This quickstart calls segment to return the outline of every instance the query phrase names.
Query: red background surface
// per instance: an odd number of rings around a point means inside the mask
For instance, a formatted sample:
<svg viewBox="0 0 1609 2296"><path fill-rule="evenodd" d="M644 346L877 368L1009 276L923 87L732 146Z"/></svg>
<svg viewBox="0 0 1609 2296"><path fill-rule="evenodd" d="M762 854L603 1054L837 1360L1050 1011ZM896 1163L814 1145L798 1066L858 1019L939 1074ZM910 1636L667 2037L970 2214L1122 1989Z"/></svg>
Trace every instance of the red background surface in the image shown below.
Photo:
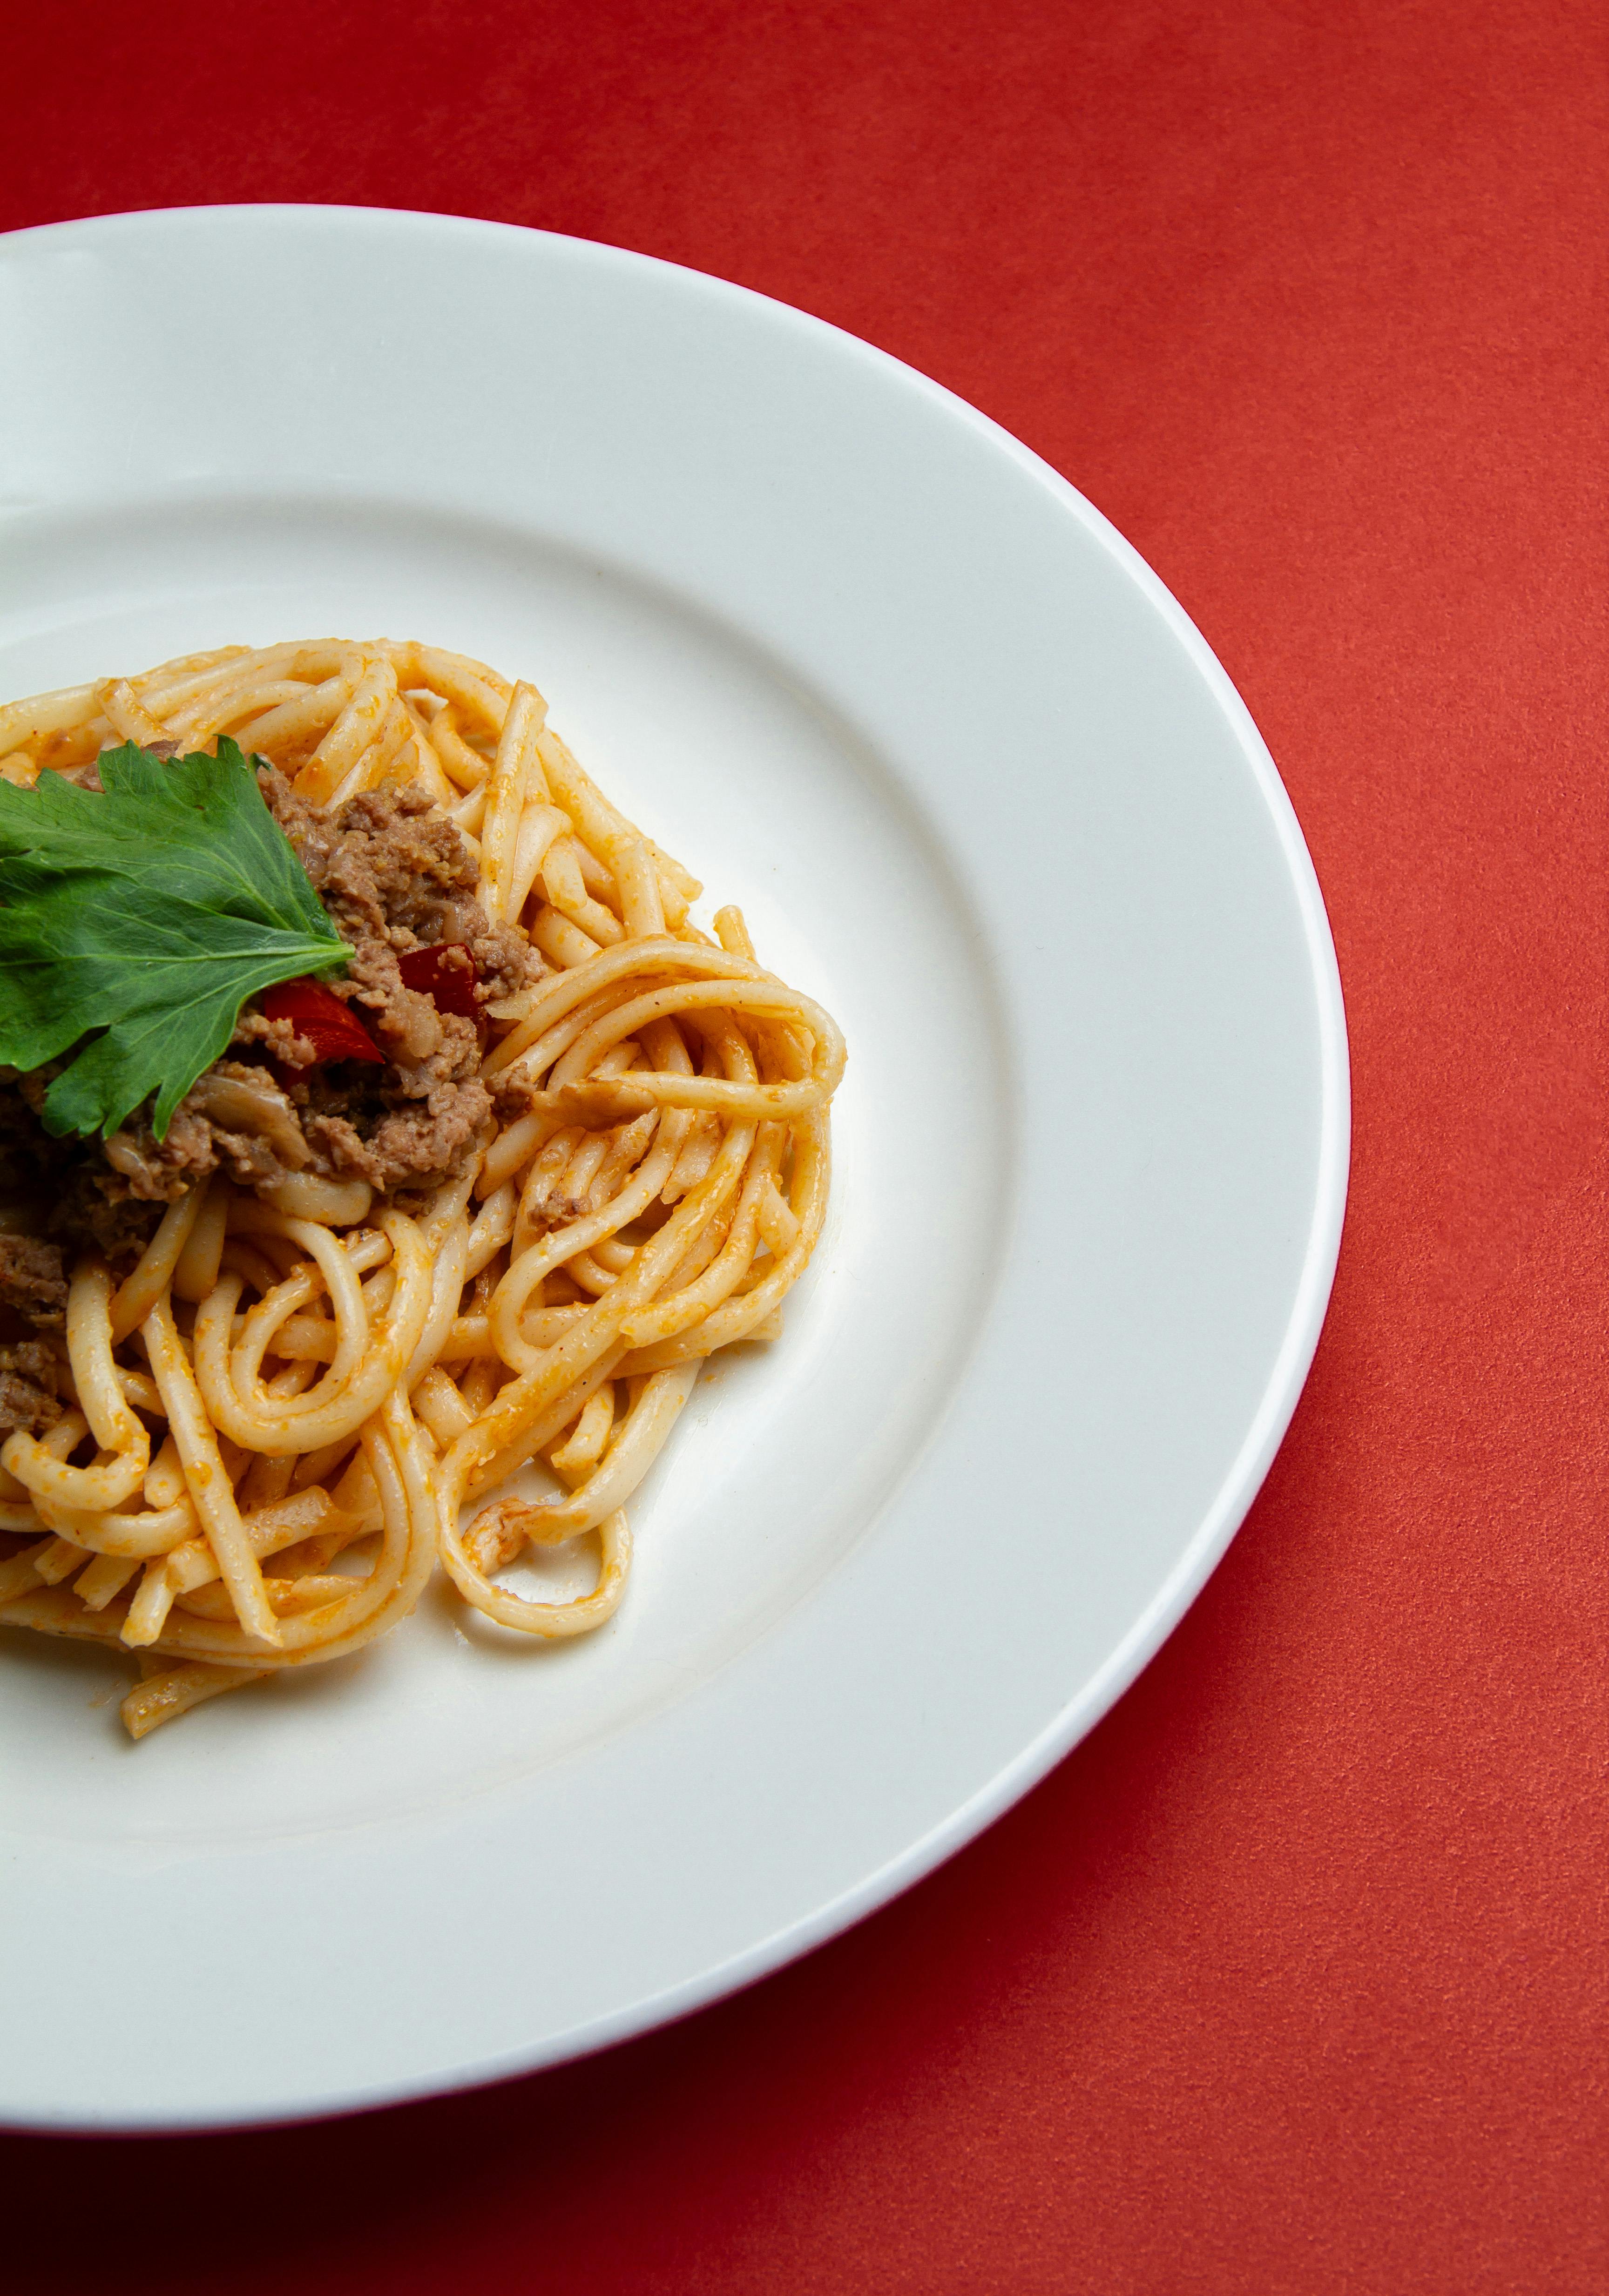
<svg viewBox="0 0 1609 2296"><path fill-rule="evenodd" d="M600 2060L484 2094L304 2131L124 2145L0 2139L7 2284L33 2291L600 2291L1091 2292L1093 2296L1597 2292L1609 2285L1605 1903L1605 542L1602 495L1609 48L1602 4L1243 0L1243 5L610 0L85 4L15 11L0 166L0 222L17 226L114 209L264 197L439 208L592 235L729 276L859 332L973 400L1072 478L1158 567L1238 681L1286 777L1328 898L1348 996L1357 1100L1352 1194L1334 1301L1309 1386L1261 1498L1196 1609L1112 1718L1025 1803L951 1866L859 1930L742 1998ZM80 1940L9 1940L7 1982L70 1987Z"/></svg>

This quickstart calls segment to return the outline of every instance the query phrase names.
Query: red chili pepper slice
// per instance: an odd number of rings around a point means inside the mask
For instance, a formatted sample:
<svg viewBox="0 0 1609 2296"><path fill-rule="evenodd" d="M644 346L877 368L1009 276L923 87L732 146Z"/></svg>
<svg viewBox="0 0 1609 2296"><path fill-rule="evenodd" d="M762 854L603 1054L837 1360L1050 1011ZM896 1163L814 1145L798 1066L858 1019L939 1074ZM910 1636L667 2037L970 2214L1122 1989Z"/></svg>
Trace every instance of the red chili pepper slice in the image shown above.
<svg viewBox="0 0 1609 2296"><path fill-rule="evenodd" d="M408 951L398 959L401 980L408 988L429 995L441 1012L473 1020L480 1017L473 995L479 974L470 950L460 945L432 945Z"/></svg>
<svg viewBox="0 0 1609 2296"><path fill-rule="evenodd" d="M382 1064L386 1057L355 1012L323 984L307 976L279 984L265 992L260 998L261 1010L270 1021L290 1021L298 1035L312 1044L317 1063L352 1060Z"/></svg>

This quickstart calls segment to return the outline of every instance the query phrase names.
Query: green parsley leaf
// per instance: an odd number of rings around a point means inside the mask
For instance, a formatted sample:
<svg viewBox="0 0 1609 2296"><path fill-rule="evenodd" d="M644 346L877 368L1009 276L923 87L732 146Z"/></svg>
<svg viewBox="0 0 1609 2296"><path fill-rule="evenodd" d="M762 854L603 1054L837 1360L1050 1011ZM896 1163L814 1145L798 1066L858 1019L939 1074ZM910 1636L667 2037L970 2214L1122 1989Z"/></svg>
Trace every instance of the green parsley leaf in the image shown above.
<svg viewBox="0 0 1609 2296"><path fill-rule="evenodd" d="M226 737L216 758L200 753L165 762L130 744L100 756L101 795L46 772L27 791L0 778L0 1062L26 1073L84 1042L45 1095L43 1122L53 1135L110 1133L154 1092L153 1129L162 1138L180 1098L227 1046L243 1000L279 980L344 968L351 955L262 798L252 766Z"/></svg>

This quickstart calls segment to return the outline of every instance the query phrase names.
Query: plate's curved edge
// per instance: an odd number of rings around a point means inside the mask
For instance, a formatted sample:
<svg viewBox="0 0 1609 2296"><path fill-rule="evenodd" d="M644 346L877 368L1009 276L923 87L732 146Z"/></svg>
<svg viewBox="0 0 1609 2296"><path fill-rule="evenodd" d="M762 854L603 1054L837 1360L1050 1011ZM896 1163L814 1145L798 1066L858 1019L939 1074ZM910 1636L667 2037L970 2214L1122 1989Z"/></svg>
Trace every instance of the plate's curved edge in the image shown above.
<svg viewBox="0 0 1609 2296"><path fill-rule="evenodd" d="M704 290L762 305L808 332L822 331L862 359L886 368L990 442L1071 511L1169 626L1231 725L1272 821L1297 899L1312 974L1319 1035L1319 1152L1313 1213L1300 1281L1264 1398L1216 1497L1178 1563L1121 1644L1050 1725L951 1816L855 1886L740 1954L670 1988L530 2047L517 2048L409 2080L335 2089L278 2112L129 2121L37 2118L3 2128L65 2135L166 2135L219 2128L283 2126L472 2089L576 2061L679 2020L759 1981L880 1909L981 1833L1074 1749L1137 1678L1195 1599L1245 1518L1292 1420L1317 1349L1337 1267L1347 1193L1350 1130L1350 1069L1342 992L1334 940L1312 858L1275 761L1246 704L1192 619L1141 554L1080 490L1020 440L971 404L890 353L817 316L735 283L619 246L479 218L423 210L264 202L135 210L60 222L0 234L0 258L11 244L150 225L153 218L332 215L384 226L396 221L519 242L545 241L696 280Z"/></svg>

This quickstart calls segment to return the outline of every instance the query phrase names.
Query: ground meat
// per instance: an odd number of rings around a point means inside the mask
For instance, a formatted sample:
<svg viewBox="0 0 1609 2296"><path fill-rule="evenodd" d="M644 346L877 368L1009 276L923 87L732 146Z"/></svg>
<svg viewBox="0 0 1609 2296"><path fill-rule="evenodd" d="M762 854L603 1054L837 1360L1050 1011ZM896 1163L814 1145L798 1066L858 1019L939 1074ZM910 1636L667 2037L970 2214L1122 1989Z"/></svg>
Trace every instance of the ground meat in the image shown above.
<svg viewBox="0 0 1609 2296"><path fill-rule="evenodd" d="M131 1194L143 1201L165 1203L177 1201L198 1178L207 1176L218 1162L210 1126L185 1100L176 1109L164 1141L158 1143L144 1114L106 1139L103 1152L112 1169L127 1182Z"/></svg>
<svg viewBox="0 0 1609 2296"><path fill-rule="evenodd" d="M456 1170L485 1127L491 1110L490 1095L476 1078L465 1084L445 1086L423 1103L395 1111L382 1118L365 1141L346 1119L332 1114L308 1117L303 1121L307 1135L338 1173L367 1178L377 1190L387 1192Z"/></svg>
<svg viewBox="0 0 1609 2296"><path fill-rule="evenodd" d="M272 1020L250 1005L240 1012L231 1041L232 1046L246 1047L263 1053L283 1065L300 1067L312 1064L316 1056L311 1042L298 1036L293 1023L286 1020Z"/></svg>
<svg viewBox="0 0 1609 2296"><path fill-rule="evenodd" d="M92 1242L114 1266L138 1258L152 1237L166 1208L166 1199L152 1201L134 1195L124 1178L104 1162L94 1142L83 1144L80 1160L74 1166L61 1195L52 1202L48 1223L50 1230L75 1245Z"/></svg>
<svg viewBox="0 0 1609 2296"><path fill-rule="evenodd" d="M315 814L272 769L259 774L267 803L296 849L334 923L356 951L348 973L329 985L356 1006L390 1060L384 1071L350 1062L283 1075L317 1168L368 1179L382 1191L419 1183L456 1169L488 1121L492 1103L480 1078L480 1032L464 1017L441 1013L431 997L404 986L398 955L422 946L464 946L474 961L481 1004L510 995L545 970L521 933L489 923L476 897L478 870L456 827L419 787L386 788L352 799L332 817Z"/></svg>
<svg viewBox="0 0 1609 2296"><path fill-rule="evenodd" d="M492 1101L479 1075L482 1032L472 1020L441 1013L430 996L405 987L398 955L424 945L464 947L476 965L478 1003L495 1003L546 970L520 931L489 923L476 898L477 866L456 824L416 786L361 794L328 816L310 809L272 766L259 771L264 796L354 955L348 972L327 985L357 1009L387 1057L385 1066L353 1062L317 1065L312 1044L250 1004L241 1012L230 1049L182 1100L160 1143L144 1108L103 1144L51 1138L38 1116L54 1067L0 1080L0 1186L41 1199L41 1226L79 1244L89 1240L115 1262L143 1250L167 1205L217 1168L250 1187L299 1170L336 1178L363 1177L381 1192L430 1185L458 1170L491 1119ZM99 786L93 765L74 775L87 786Z"/></svg>
<svg viewBox="0 0 1609 2296"><path fill-rule="evenodd" d="M454 824L419 786L387 787L353 798L332 817L317 815L298 798L283 776L271 769L259 773L267 802L296 850L338 929L360 954L348 979L356 1001L382 1018L382 1037L408 1037L411 993L395 974L394 954L425 945L455 944L469 948L479 974L478 1001L487 1004L513 994L544 972L542 962L516 929L489 923L476 897L479 876L472 855Z"/></svg>
<svg viewBox="0 0 1609 2296"><path fill-rule="evenodd" d="M36 1329L62 1329L68 1291L60 1248L23 1234L0 1233L0 1304L15 1311Z"/></svg>
<svg viewBox="0 0 1609 2296"><path fill-rule="evenodd" d="M41 1434L59 1422L63 1408L55 1392L55 1357L46 1342L27 1341L13 1345L0 1345L0 1436L20 1431Z"/></svg>
<svg viewBox="0 0 1609 2296"><path fill-rule="evenodd" d="M0 1191L28 1207L33 1234L66 1237L75 1247L90 1242L114 1262L139 1253L162 1215L164 1202L137 1198L128 1179L106 1161L98 1142L54 1138L45 1131L37 1112L55 1066L20 1078L0 1075ZM55 1245L39 1246L54 1253L59 1273L61 1251Z"/></svg>

